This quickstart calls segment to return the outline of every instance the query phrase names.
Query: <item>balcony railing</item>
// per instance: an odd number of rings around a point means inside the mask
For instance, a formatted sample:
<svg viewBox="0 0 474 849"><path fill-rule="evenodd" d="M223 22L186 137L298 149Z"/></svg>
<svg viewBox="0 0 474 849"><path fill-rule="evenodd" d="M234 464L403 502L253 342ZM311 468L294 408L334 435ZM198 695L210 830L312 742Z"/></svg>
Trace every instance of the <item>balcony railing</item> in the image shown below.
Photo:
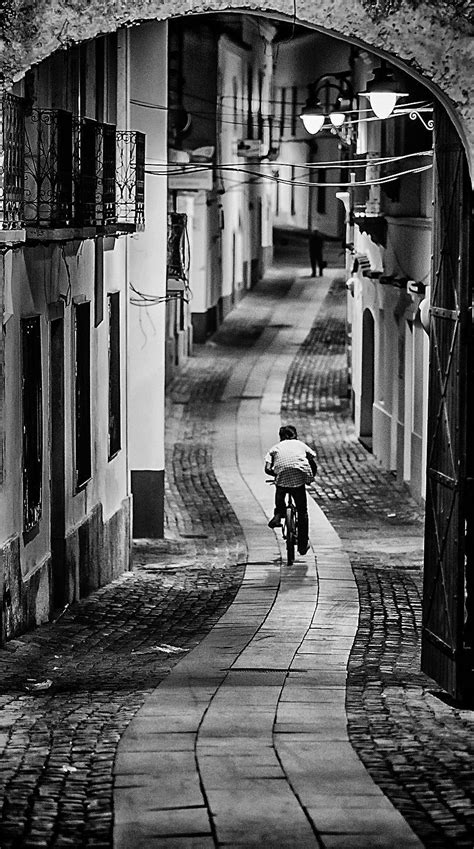
<svg viewBox="0 0 474 849"><path fill-rule="evenodd" d="M73 224L73 195L72 172L73 152L72 115L64 110L34 109L27 116L25 122L25 172L24 185L25 189L24 218L27 225L39 227L67 227Z"/></svg>
<svg viewBox="0 0 474 849"><path fill-rule="evenodd" d="M145 134L135 131L117 131L116 193L117 217L117 224L133 225L137 230L143 229L145 221L144 195L145 173Z"/></svg>
<svg viewBox="0 0 474 849"><path fill-rule="evenodd" d="M22 99L5 93L0 100L0 231L11 231L23 229L24 177L24 112Z"/></svg>
<svg viewBox="0 0 474 849"><path fill-rule="evenodd" d="M20 188L20 200L24 197L24 221L29 228L51 229L75 228L126 229L130 231L144 228L144 195L145 135L134 131L117 131L114 125L100 123L88 118L79 118L63 110L33 109L26 118L24 140L24 193ZM21 138L22 134L19 130L16 138Z"/></svg>

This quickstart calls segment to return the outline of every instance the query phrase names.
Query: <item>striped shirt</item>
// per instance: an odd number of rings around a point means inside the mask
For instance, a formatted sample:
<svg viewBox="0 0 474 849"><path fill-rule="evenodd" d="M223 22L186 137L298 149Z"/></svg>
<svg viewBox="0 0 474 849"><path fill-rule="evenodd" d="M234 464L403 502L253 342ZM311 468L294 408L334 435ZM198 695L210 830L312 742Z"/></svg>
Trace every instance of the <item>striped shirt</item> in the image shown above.
<svg viewBox="0 0 474 849"><path fill-rule="evenodd" d="M275 482L277 486L288 488L298 487L311 482L313 475L306 455L308 454L316 459L316 454L308 445L297 439L286 439L272 446L265 457L265 464L271 467L275 475Z"/></svg>

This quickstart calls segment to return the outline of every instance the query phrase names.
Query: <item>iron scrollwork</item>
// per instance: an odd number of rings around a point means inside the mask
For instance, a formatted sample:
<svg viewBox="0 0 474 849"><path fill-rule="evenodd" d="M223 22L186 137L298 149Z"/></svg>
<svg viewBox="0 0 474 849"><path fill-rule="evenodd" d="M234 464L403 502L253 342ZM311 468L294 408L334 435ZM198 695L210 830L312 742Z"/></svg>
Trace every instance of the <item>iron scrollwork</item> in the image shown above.
<svg viewBox="0 0 474 849"><path fill-rule="evenodd" d="M72 115L64 110L32 109L25 120L25 188L24 215L26 224L39 227L66 227L71 225L73 216L72 177Z"/></svg>
<svg viewBox="0 0 474 849"><path fill-rule="evenodd" d="M125 227L129 231L144 229L145 135L132 130L117 131L115 126L75 115L65 110L30 108L25 115L24 100L5 93L0 102L0 165L4 166L0 178L0 230L20 229L24 226L41 229L89 227Z"/></svg>
<svg viewBox="0 0 474 849"><path fill-rule="evenodd" d="M0 230L10 230L21 229L23 225L24 201L24 109L22 99L6 92L1 98L0 106L0 187L3 191L3 198L0 193Z"/></svg>
<svg viewBox="0 0 474 849"><path fill-rule="evenodd" d="M144 189L145 167L145 137L143 133L131 130L118 130L117 135L116 191L117 223L122 224L134 225L138 231L144 228Z"/></svg>

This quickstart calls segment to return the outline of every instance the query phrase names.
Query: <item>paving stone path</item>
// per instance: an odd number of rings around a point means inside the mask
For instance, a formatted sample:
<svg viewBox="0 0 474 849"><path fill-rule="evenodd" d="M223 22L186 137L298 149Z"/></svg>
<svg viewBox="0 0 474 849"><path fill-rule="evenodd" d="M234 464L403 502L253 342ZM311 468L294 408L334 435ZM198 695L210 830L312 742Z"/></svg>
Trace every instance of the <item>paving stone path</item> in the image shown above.
<svg viewBox="0 0 474 849"><path fill-rule="evenodd" d="M254 308L236 310L210 344L201 347L169 387L166 542L137 541L133 571L69 609L57 623L42 627L0 649L0 782L3 800L0 829L1 847L111 847L113 768L118 742L146 698L188 650L199 644L235 597L243 575L245 543L235 516L219 487L213 471L213 417L240 349L252 346L266 326L269 314L261 293L281 299L289 289L294 268L288 266L252 294ZM359 589L361 607L360 624L350 660L347 694L347 711L351 741L366 767L428 847L472 847L474 843L474 713L457 709L433 693L433 683L419 673L419 639L422 533L422 512L390 474L380 470L354 437L346 391L344 341L344 289L336 281L305 343L295 353L282 400L282 416L295 422L302 437L319 448L320 471L312 492L348 549ZM25 692L27 679L53 681L46 692Z"/></svg>
<svg viewBox="0 0 474 849"><path fill-rule="evenodd" d="M346 706L350 739L369 772L428 847L474 847L474 711L457 709L441 698L433 681L420 673L420 646L423 534L423 510L409 497L405 486L397 483L391 474L378 468L373 458L355 439L347 394L345 339L345 289L341 280L334 283L312 329L288 373L282 404L282 417L297 422L302 437L319 449L319 473L311 492L339 534L350 556L360 596L360 621L349 664Z"/></svg>
<svg viewBox="0 0 474 849"><path fill-rule="evenodd" d="M170 428L179 439L170 448L167 522L175 537L162 542L136 541L134 552L134 570L71 608L57 623L45 626L10 643L0 653L0 783L2 798L0 838L1 849L21 847L110 847L112 839L112 771L119 740L143 702L185 652L196 646L228 607L241 583L243 543L240 528L216 481L211 464L212 409L222 391L232 363L230 356L218 370L211 362L198 372L193 362L171 391ZM49 690L32 694L24 692L28 679L53 682ZM185 398L188 412L180 423Z"/></svg>

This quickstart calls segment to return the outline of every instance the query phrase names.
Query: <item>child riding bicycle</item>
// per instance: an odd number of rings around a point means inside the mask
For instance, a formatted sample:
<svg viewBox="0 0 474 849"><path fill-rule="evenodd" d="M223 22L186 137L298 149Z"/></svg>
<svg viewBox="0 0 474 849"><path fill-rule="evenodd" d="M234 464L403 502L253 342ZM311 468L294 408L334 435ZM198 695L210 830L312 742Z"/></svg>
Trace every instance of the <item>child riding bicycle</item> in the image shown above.
<svg viewBox="0 0 474 849"><path fill-rule="evenodd" d="M305 485L312 481L317 470L316 454L308 445L298 439L296 428L291 425L281 426L279 432L280 442L271 447L265 457L265 473L275 477L275 506L274 515L267 525L272 528L280 526L286 510L285 499L286 493L290 492L294 499L298 515L298 550L301 555L306 554L309 548L308 539L308 524L307 501Z"/></svg>

